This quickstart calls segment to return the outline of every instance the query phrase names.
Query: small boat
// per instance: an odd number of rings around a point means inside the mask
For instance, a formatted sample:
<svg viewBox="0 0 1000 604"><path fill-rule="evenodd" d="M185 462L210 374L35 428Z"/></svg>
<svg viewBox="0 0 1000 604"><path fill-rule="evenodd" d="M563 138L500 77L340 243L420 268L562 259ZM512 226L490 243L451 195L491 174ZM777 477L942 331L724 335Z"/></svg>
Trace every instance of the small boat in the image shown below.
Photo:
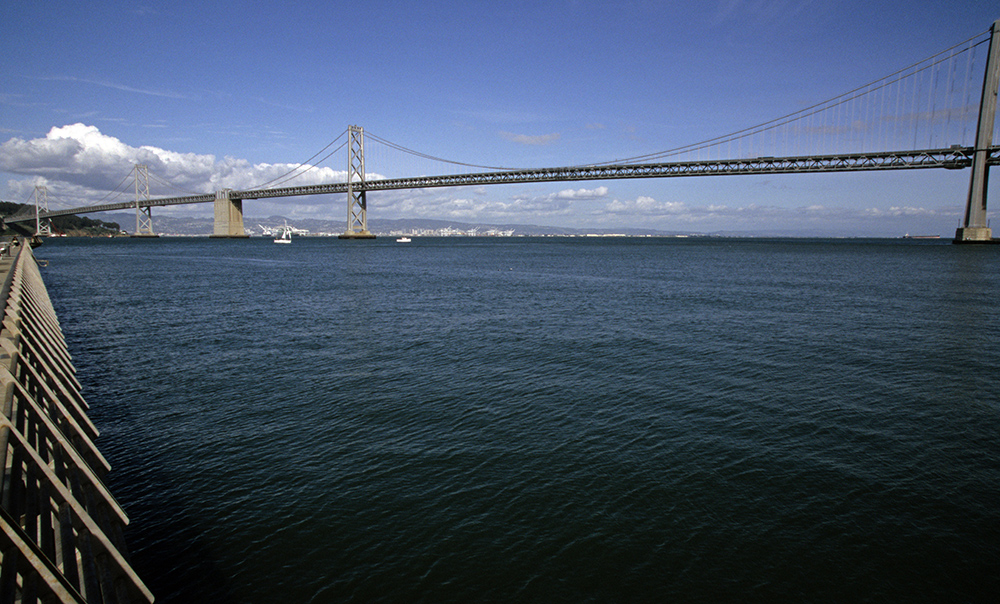
<svg viewBox="0 0 1000 604"><path fill-rule="evenodd" d="M280 235L274 239L274 243L287 244L291 244L291 227L286 226L284 227L280 227Z"/></svg>
<svg viewBox="0 0 1000 604"><path fill-rule="evenodd" d="M406 243L411 242L411 238L403 236L405 237L396 238L396 242L402 243Z"/></svg>

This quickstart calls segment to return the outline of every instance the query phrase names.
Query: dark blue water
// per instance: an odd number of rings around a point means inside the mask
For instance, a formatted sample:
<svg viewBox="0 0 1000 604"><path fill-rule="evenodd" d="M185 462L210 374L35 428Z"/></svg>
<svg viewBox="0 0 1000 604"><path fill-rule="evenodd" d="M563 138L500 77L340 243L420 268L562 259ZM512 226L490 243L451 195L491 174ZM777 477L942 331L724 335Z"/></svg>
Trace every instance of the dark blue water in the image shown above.
<svg viewBox="0 0 1000 604"><path fill-rule="evenodd" d="M996 602L1000 585L1000 249L902 241L575 239L475 239L357 242L304 238L282 247L265 240L57 240L36 250L51 263L43 272L113 468L111 487L133 520L128 535L136 568L161 602L824 602Z"/></svg>

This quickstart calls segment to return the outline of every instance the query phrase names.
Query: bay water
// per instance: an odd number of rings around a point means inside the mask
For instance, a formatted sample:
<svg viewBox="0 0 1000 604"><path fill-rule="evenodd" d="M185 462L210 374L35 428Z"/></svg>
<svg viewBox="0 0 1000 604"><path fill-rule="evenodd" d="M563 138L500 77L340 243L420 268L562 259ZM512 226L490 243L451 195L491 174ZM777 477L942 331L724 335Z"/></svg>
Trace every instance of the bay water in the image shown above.
<svg viewBox="0 0 1000 604"><path fill-rule="evenodd" d="M864 602L996 602L1000 584L1000 247L957 247L943 241L688 238L510 238L416 238L410 243L302 238L282 247L262 239L58 239L37 248L43 273L112 469L109 486L132 519L127 535L134 566L160 602Z"/></svg>

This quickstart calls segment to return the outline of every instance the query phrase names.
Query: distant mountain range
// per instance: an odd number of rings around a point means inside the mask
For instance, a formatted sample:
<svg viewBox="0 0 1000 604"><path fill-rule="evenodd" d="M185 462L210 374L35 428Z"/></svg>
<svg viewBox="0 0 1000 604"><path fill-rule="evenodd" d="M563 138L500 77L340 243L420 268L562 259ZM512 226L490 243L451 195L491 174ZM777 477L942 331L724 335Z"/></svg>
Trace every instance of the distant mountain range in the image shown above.
<svg viewBox="0 0 1000 604"><path fill-rule="evenodd" d="M515 236L585 235L590 234L602 235L617 234L632 236L661 236L696 235L700 233L658 231L650 229L624 228L606 229L586 229L518 224L493 224L421 219L369 219L369 230L375 234L386 236L404 233L423 233L429 235L437 233L459 232L468 233L475 229L480 236L490 231L511 232ZM339 234L345 231L346 221L307 219L291 219L281 216L271 216L266 218L254 217L244 217L244 225L251 235L262 235L262 226L269 229L287 224L301 230L307 230L310 235ZM205 236L213 234L214 218L180 217L153 215L153 229L158 235ZM134 230L135 215L126 213L106 213L101 220L117 222L126 231Z"/></svg>
<svg viewBox="0 0 1000 604"><path fill-rule="evenodd" d="M717 231L713 232L677 231L622 227L610 228L576 228L508 223L494 224L425 219L369 219L369 229L377 236L398 236L402 234L414 234L422 236L447 235L509 233L514 236L564 236L607 235L675 237L679 236L710 237L806 238L815 237L823 238L831 235L818 231L799 230L791 231ZM315 236L338 235L344 232L346 225L344 220L291 219L282 216L244 217L244 226L251 236L264 236L263 228L272 229L286 224ZM214 218L153 215L153 229L156 234L167 236L210 236L214 230ZM134 212L100 213L100 219L91 222L116 223L126 232L134 231L136 222ZM106 227L101 233L63 229L72 235L90 235L107 233ZM0 201L0 205L18 205Z"/></svg>

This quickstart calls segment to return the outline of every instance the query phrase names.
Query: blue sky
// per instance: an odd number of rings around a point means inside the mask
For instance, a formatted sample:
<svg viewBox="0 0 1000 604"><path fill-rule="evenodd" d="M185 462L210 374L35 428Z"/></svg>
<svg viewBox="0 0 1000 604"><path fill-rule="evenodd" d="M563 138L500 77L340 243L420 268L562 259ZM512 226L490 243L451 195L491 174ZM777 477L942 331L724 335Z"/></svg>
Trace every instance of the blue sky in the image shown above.
<svg viewBox="0 0 1000 604"><path fill-rule="evenodd" d="M788 114L884 76L984 31L1000 16L996 1L823 2L768 0L565 2L388 1L384 2L39 2L5 2L0 23L0 198L24 203L37 183L48 185L51 207L76 207L105 198L138 160L162 167L163 176L184 192L251 187L312 156L352 124L410 149L467 163L520 167L574 165L630 157L685 145ZM414 218L606 228L644 226L668 230L895 236L906 232L951 235L963 211L970 173L939 170L905 173L718 177L483 187L370 194L369 218ZM347 215L343 196L246 202L245 215L340 219ZM371 144L367 171L391 177L462 171L454 166L418 164L387 152L381 156ZM303 178L303 183L341 178L347 161L343 151ZM155 209L156 213L210 216L210 205ZM990 204L1000 204L994 177Z"/></svg>

